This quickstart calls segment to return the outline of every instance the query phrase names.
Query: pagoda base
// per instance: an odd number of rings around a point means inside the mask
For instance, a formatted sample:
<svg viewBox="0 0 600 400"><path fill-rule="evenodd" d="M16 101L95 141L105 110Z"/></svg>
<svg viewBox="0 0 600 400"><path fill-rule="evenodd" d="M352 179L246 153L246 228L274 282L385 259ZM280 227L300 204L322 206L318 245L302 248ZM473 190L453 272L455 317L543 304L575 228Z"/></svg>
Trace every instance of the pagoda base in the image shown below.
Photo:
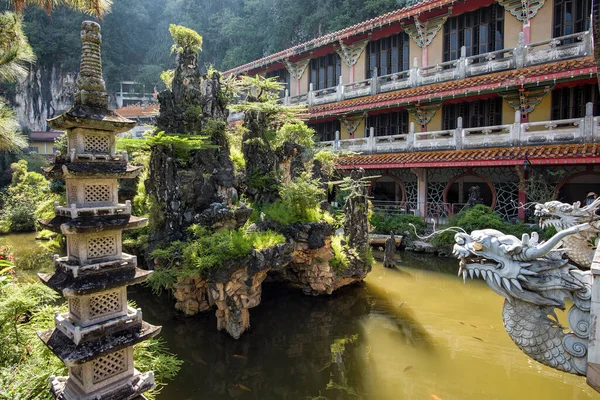
<svg viewBox="0 0 600 400"><path fill-rule="evenodd" d="M144 373L143 374L134 369L133 375L111 384L106 388L87 393L71 378L67 377L50 377L51 391L52 395L58 400L141 400L146 398L142 396L142 393L155 388L154 375L152 371Z"/></svg>

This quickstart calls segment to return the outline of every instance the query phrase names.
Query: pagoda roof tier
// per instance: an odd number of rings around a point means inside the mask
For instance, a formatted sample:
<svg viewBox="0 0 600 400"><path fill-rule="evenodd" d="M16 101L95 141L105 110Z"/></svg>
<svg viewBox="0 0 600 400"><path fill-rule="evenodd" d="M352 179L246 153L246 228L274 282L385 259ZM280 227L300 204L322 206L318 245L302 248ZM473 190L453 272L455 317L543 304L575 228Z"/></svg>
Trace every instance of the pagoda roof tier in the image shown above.
<svg viewBox="0 0 600 400"><path fill-rule="evenodd" d="M561 61L462 79L452 80L445 82L351 99L339 102L335 102L309 107L307 113L309 119L317 119L335 115L362 112L369 110L382 109L413 104L427 103L435 101L493 94L509 88L535 86L548 82L555 83L565 81L572 81L591 78L596 75L596 66L593 56Z"/></svg>
<svg viewBox="0 0 600 400"><path fill-rule="evenodd" d="M87 275L75 278L69 273L60 270L50 274L39 273L38 276L44 284L65 296L71 297L87 295L116 288L118 287L132 285L145 281L153 271L143 270L137 267L123 268L116 271L112 270L107 272Z"/></svg>
<svg viewBox="0 0 600 400"><path fill-rule="evenodd" d="M55 164L49 167L43 169L44 174L49 178L57 179L72 178L84 178L97 179L102 178L107 179L131 179L137 177L142 171L142 166L135 166L120 162L117 163L113 162L77 162L71 163Z"/></svg>
<svg viewBox="0 0 600 400"><path fill-rule="evenodd" d="M38 221L43 228L62 234L92 233L111 230L130 230L145 227L148 222L147 218L138 217L127 215L110 215L106 216L82 217L73 219L68 217L60 216L56 216L51 219L44 219Z"/></svg>
<svg viewBox="0 0 600 400"><path fill-rule="evenodd" d="M136 344L154 337L160 333L161 327L142 322L141 327L139 325L110 334L100 338L75 345L73 341L58 329L37 332L38 336L55 355L62 360L65 365L72 367L90 361L107 354Z"/></svg>
<svg viewBox="0 0 600 400"><path fill-rule="evenodd" d="M111 110L104 108L85 105L76 105L64 113L54 118L47 120L50 127L56 130L64 130L76 128L82 128L119 133L128 131L134 127L136 122L123 117Z"/></svg>
<svg viewBox="0 0 600 400"><path fill-rule="evenodd" d="M428 151L348 156L340 159L337 164L336 169L353 169L357 168L370 169L409 168L428 167L432 168L449 167L480 167L526 165L558 165L591 164L600 163L600 144L570 144L568 145L552 145L529 147L512 147L439 151Z"/></svg>
<svg viewBox="0 0 600 400"><path fill-rule="evenodd" d="M106 261L82 265L74 260L70 260L68 256L64 257L55 258L55 270L58 271L67 273L67 274L76 278L94 274L111 272L123 269L132 268L137 266L137 257L125 253L121 253L121 259Z"/></svg>

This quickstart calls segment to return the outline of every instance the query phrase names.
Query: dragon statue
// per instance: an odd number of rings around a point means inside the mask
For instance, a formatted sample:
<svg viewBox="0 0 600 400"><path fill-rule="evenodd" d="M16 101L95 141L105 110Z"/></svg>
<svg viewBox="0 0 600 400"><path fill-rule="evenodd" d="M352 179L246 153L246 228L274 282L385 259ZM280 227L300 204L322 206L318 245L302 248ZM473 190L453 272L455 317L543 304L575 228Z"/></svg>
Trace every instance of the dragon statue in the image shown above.
<svg viewBox="0 0 600 400"><path fill-rule="evenodd" d="M558 232L583 223L590 223L590 228L573 235L570 235L563 239L561 247L565 249L565 253L569 259L583 269L590 269L594 255L600 236L600 217L596 213L600 207L600 199L597 199L588 205L581 208L579 201L572 205L558 201L552 201L541 204L536 204L535 209L535 215L539 217L540 225L543 229L553 226Z"/></svg>
<svg viewBox="0 0 600 400"><path fill-rule="evenodd" d="M592 276L590 271L581 271L562 257L566 250L559 247L569 236L580 234L591 228L589 222L564 228L547 241L540 242L537 233L523 235L522 239L491 229L477 230L470 233L456 233L453 252L460 260L459 276L484 279L491 289L505 298L503 313L504 326L510 337L521 350L536 361L559 370L585 376L587 365L587 351L590 332L590 313ZM568 313L568 329L559 323L555 308L565 310L565 299L570 299L573 303Z"/></svg>

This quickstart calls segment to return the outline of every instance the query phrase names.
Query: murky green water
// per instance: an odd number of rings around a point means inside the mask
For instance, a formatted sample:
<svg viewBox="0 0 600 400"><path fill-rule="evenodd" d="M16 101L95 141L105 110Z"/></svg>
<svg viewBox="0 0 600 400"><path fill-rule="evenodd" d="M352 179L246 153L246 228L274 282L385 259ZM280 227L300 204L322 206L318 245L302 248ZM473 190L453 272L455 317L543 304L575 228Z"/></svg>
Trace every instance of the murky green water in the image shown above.
<svg viewBox="0 0 600 400"><path fill-rule="evenodd" d="M167 296L155 297L147 289L137 286L130 288L130 295L143 309L145 321L164 326L161 334L171 348L185 363L177 378L164 389L158 400L215 399L383 399L467 400L494 399L600 399L599 395L586 385L584 378L560 373L528 359L509 339L502 325L501 312L503 300L480 281L469 281L465 285L456 275L456 261L402 254L403 261L397 271L385 270L380 264L376 265L364 284L344 289L331 296L306 297L295 288L265 285L262 304L251 311L252 330L236 341L217 331L213 312L193 318L185 318L174 312L172 300ZM19 241L25 245L29 241L19 235Z"/></svg>

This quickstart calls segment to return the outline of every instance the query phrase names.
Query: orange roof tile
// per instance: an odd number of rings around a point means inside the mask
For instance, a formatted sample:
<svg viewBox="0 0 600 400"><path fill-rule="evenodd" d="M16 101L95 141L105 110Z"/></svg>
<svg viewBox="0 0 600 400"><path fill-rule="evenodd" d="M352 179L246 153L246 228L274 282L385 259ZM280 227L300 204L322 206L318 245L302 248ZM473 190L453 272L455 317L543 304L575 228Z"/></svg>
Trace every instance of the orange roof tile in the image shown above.
<svg viewBox="0 0 600 400"><path fill-rule="evenodd" d="M121 116L126 118L149 117L153 116L158 115L160 108L159 104L150 104L145 106L137 105L132 105L119 108L114 111Z"/></svg>
<svg viewBox="0 0 600 400"><path fill-rule="evenodd" d="M527 162L533 165L600 163L600 144L568 144L566 145L553 145L529 147L497 148L439 151L376 154L349 156L341 158L338 162L337 169L351 169L358 168L371 169L394 168L435 167L455 167L521 165Z"/></svg>
<svg viewBox="0 0 600 400"><path fill-rule="evenodd" d="M427 102L438 99L465 96L469 93L476 94L495 91L499 89L538 83L563 79L575 79L589 76L597 72L593 56L568 60L479 76L401 90L311 107L308 110L309 118L313 118L377 108L381 108L416 103L422 101Z"/></svg>

